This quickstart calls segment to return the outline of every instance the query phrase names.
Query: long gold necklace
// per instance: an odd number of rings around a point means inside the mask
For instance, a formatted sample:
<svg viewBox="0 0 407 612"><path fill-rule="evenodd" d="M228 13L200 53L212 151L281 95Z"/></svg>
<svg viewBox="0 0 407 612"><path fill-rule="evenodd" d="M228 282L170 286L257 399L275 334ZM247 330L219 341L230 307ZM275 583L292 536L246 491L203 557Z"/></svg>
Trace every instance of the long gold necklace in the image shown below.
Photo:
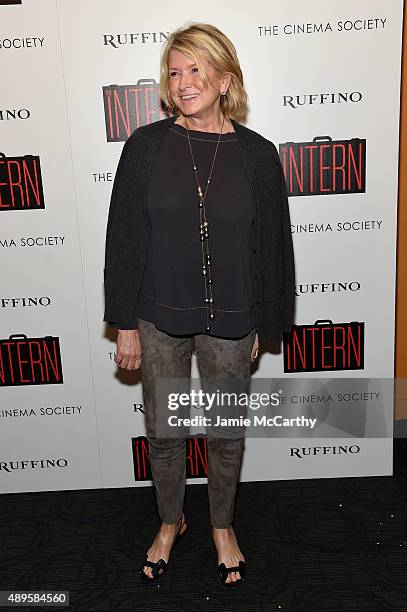
<svg viewBox="0 0 407 612"><path fill-rule="evenodd" d="M215 319L214 308L214 302L212 293L213 277L211 271L211 266L212 262L209 250L209 226L206 215L205 204L205 200L208 189L211 182L213 170L224 125L225 117L224 114L222 124L221 131L219 135L211 167L209 176L206 182L205 192L203 192L199 179L198 172L198 168L193 155L192 148L186 116L185 121L194 174L196 180L199 203L200 221L200 227L199 231L200 237L202 257L202 274L204 279L205 295L205 303L207 315L207 323L205 329L208 333L211 329L209 321Z"/></svg>

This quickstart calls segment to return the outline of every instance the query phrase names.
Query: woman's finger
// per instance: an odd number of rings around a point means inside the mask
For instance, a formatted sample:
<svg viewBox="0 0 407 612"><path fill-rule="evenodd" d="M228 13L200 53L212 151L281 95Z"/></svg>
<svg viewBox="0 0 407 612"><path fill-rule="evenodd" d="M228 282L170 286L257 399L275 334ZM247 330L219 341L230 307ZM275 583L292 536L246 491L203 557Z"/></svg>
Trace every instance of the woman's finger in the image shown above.
<svg viewBox="0 0 407 612"><path fill-rule="evenodd" d="M122 369L127 369L128 359L128 357L124 355L119 365L119 367L124 368Z"/></svg>

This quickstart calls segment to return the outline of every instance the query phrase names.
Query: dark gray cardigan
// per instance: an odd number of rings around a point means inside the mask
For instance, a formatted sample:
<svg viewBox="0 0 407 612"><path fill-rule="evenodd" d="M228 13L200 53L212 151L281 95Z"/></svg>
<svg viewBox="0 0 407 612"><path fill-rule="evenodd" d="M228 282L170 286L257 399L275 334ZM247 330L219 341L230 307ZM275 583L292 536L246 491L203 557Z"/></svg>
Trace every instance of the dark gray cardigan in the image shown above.
<svg viewBox="0 0 407 612"><path fill-rule="evenodd" d="M285 179L277 150L273 143L254 131L232 120L233 127L240 137L242 160L256 201L255 236L255 274L252 280L254 319L260 343L263 339L280 340L282 330L289 332L293 322L295 294L295 270L289 211ZM136 305L147 257L151 227L146 207L153 161L164 136L176 118L171 117L137 128L124 144L114 181L107 224L104 273L105 303L104 319L109 325L123 329L134 329L138 328Z"/></svg>

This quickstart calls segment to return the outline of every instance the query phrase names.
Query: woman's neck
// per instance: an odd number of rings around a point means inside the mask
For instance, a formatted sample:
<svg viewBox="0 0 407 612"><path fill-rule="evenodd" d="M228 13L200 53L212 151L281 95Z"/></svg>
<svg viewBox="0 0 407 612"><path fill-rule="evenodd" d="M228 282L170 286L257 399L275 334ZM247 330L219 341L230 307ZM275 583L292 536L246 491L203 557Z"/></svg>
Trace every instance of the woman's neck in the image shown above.
<svg viewBox="0 0 407 612"><path fill-rule="evenodd" d="M185 128L192 130L216 133L220 133L222 126L223 116L221 115L219 119L214 117L209 119L197 117L186 117L182 114L176 119L175 123L181 125ZM234 128L229 118L225 117L222 133L227 133L234 132Z"/></svg>

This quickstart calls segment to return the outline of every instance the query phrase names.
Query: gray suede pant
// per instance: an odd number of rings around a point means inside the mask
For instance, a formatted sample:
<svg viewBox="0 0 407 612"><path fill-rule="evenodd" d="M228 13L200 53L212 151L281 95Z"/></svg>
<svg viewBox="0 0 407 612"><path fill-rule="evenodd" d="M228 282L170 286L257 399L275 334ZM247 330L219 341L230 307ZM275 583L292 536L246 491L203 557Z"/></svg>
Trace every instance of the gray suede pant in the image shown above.
<svg viewBox="0 0 407 612"><path fill-rule="evenodd" d="M177 336L168 334L156 328L154 324L138 318L140 340L142 351L142 380L146 430L152 476L155 489L159 516L164 523L176 523L181 518L185 493L186 463L186 450L185 437L161 437L156 436L157 410L169 410L167 406L157 400L156 386L159 379L178 379L176 392L188 392L191 372L191 356L194 347L203 391L214 391L217 381L236 379L236 389L249 393L251 360L251 351L255 337L254 329L242 338L225 339L204 334ZM216 528L228 528L232 524L235 501L236 487L239 477L244 441L244 429L222 438L207 428L208 470L208 493L211 525Z"/></svg>

